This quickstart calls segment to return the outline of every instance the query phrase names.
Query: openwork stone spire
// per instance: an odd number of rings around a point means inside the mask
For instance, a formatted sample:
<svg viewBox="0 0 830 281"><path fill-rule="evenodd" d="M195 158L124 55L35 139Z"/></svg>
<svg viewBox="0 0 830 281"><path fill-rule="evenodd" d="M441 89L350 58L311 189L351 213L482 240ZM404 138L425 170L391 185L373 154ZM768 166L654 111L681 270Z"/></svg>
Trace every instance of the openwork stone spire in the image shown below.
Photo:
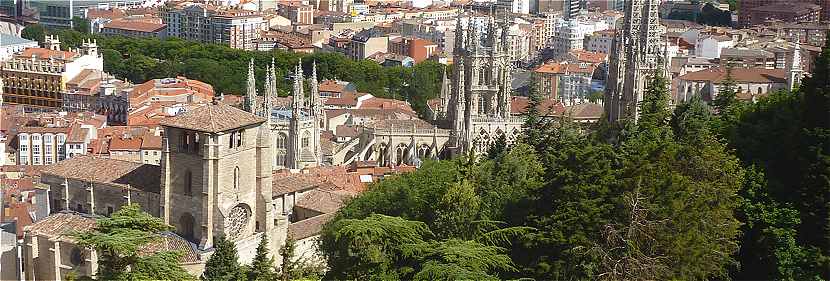
<svg viewBox="0 0 830 281"><path fill-rule="evenodd" d="M249 64L247 86L247 91L245 97L243 106L243 110L247 111L247 112L256 114L256 99L255 101L257 95L255 81L254 62L252 58Z"/></svg>

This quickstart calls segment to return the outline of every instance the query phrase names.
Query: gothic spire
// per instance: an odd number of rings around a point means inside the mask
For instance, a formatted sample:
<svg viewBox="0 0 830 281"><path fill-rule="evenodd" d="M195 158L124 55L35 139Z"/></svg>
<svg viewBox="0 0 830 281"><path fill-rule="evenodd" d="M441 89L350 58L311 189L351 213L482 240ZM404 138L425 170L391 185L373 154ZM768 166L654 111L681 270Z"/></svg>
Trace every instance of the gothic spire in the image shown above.
<svg viewBox="0 0 830 281"><path fill-rule="evenodd" d="M311 106L315 112L315 114L319 113L322 109L322 102L321 98L319 94L318 85L318 81L316 67L316 61L313 61L312 68L312 74L309 82L310 86L310 99Z"/></svg>
<svg viewBox="0 0 830 281"><path fill-rule="evenodd" d="M456 23L455 34L455 47L454 45L455 50L460 51L464 48L464 28L462 23L462 19L464 15L465 14L462 14L457 17Z"/></svg>
<svg viewBox="0 0 830 281"><path fill-rule="evenodd" d="M254 66L254 62L253 57L249 63L248 75L247 86L247 90L246 95L244 101L243 110L247 111L247 112L256 114L256 109L255 100L257 95L256 91L255 78Z"/></svg>
<svg viewBox="0 0 830 281"><path fill-rule="evenodd" d="M303 74L301 64L301 60L298 60L298 64L295 68L294 82L293 89L293 97L292 110L298 114L299 116L299 112L304 106L303 79Z"/></svg>

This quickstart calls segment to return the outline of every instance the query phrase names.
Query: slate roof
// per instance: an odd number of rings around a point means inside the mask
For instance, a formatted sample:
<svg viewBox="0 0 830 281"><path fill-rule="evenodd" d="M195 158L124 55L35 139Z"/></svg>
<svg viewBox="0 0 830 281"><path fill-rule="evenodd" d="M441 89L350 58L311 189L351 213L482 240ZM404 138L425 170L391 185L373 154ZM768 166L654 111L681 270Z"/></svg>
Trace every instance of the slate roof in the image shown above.
<svg viewBox="0 0 830 281"><path fill-rule="evenodd" d="M160 166L145 164L113 159L103 158L85 155L81 155L47 166L42 172L42 174L49 174L54 176L93 182L126 185L146 192L159 193L160 187L160 180L161 170Z"/></svg>
<svg viewBox="0 0 830 281"><path fill-rule="evenodd" d="M194 109L170 118L166 118L159 123L163 126L173 127L210 133L216 133L261 123L266 120L240 109L227 105L219 103L210 103L210 104L200 107Z"/></svg>
<svg viewBox="0 0 830 281"><path fill-rule="evenodd" d="M288 229L288 234L292 239L299 240L311 237L319 234L323 226L333 218L335 214L333 213L327 213L289 224Z"/></svg>

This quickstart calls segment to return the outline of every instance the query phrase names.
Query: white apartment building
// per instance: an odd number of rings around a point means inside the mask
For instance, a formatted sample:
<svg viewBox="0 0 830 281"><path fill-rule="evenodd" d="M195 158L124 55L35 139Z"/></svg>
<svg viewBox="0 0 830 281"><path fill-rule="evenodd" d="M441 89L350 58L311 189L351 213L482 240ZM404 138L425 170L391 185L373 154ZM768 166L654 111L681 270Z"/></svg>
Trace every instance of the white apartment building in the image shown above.
<svg viewBox="0 0 830 281"><path fill-rule="evenodd" d="M595 33L595 32L609 29L610 27L606 21L593 21L586 18L581 19L561 20L556 23L553 41L553 45L554 55L557 56L566 54L572 50L584 49L584 43L586 35Z"/></svg>
<svg viewBox="0 0 830 281"><path fill-rule="evenodd" d="M171 2L160 9L163 21L167 26L167 36L208 43L224 45L237 49L256 50L256 42L260 37L260 32L266 24L260 13L246 10L213 6L188 2L178 3Z"/></svg>
<svg viewBox="0 0 830 281"><path fill-rule="evenodd" d="M66 150L65 143L69 128L31 127L23 127L17 135L18 141L18 165L49 165L57 162L66 159Z"/></svg>
<svg viewBox="0 0 830 281"><path fill-rule="evenodd" d="M613 45L613 41L615 34L615 30L609 29L595 32L592 34L585 37L584 49L588 51L600 53L609 54L611 51Z"/></svg>

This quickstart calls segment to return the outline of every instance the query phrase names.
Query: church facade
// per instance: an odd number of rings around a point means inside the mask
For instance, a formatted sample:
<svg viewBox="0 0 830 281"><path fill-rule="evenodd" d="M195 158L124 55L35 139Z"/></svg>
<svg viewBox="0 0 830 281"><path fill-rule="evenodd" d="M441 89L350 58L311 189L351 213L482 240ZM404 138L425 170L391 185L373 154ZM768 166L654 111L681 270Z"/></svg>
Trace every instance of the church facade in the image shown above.
<svg viewBox="0 0 830 281"><path fill-rule="evenodd" d="M453 52L453 61L454 65L451 79L447 79L445 74L436 122L450 131L450 145L453 154L473 151L477 156L483 154L497 139L504 137L509 145L520 135L523 118L511 114L512 92L511 84L513 68L509 35L510 21L505 11L496 11L495 15L491 13L485 26L478 25L469 17L459 17L456 23L455 44Z"/></svg>

